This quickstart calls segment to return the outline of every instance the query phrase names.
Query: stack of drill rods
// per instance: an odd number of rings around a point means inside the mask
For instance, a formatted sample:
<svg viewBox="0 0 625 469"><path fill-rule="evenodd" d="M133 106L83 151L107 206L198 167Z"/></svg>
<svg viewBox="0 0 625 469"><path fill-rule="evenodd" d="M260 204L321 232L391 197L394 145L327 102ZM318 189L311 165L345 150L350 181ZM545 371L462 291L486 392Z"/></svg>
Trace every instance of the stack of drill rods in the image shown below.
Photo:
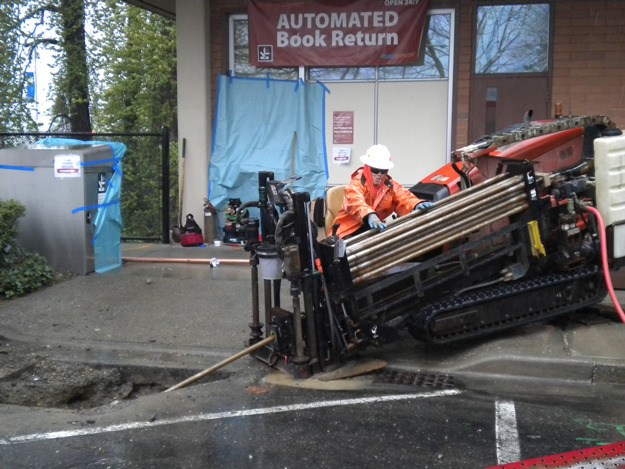
<svg viewBox="0 0 625 469"><path fill-rule="evenodd" d="M393 251L382 261L372 263L367 269L361 269L353 278L354 283L359 283L373 278L392 267L400 264L456 240L461 239L475 231L496 221L513 215L525 210L529 207L525 193L502 206L491 208L481 214L474 214L469 221L480 221L474 225L467 225L463 222L457 223L444 232L437 232L426 236L409 244L400 251ZM459 231L453 231L459 226L467 226Z"/></svg>
<svg viewBox="0 0 625 469"><path fill-rule="evenodd" d="M503 173L476 185L447 197L435 203L437 210L443 206L453 202L459 198L464 198L478 191L483 191L487 188L500 182L510 176L506 173ZM388 228L393 227L406 222L415 217L424 214L420 211L415 211L404 216L391 220L388 224ZM345 240L347 246L356 244L368 238L377 233L375 230L368 230L361 234L357 235Z"/></svg>
<svg viewBox="0 0 625 469"><path fill-rule="evenodd" d="M517 176L486 187L480 191L464 191L454 196L464 195L460 197L454 197L453 203L441 204L448 199L437 202L434 208L425 212L417 211L396 220L406 220L402 223L389 224L389 228L382 232L371 230L369 231L376 235L354 243L353 238L346 241L346 250L349 261L353 254L359 253L371 247L386 248L395 243L398 237L401 244L405 241L405 236L414 237L414 229L424 223L431 222L428 227L440 223L449 216L456 218L465 210L473 207L477 204L481 205L489 203L492 199L500 200L523 187L522 176Z"/></svg>
<svg viewBox="0 0 625 469"><path fill-rule="evenodd" d="M348 261L354 282L368 279L385 270L420 255L437 248L449 242L460 239L477 230L498 220L520 212L528 207L522 183L497 194L499 202L489 205L487 199L481 202L473 200L474 206L459 208L454 203L450 206L452 210L430 212L402 228L401 233L397 233L391 238L387 238L384 242L359 251L348 252Z"/></svg>
<svg viewBox="0 0 625 469"><path fill-rule="evenodd" d="M519 194L501 204L487 208L466 212L462 219L457 219L453 224L443 225L438 229L430 230L432 224L428 222L428 226L417 230L409 236L404 236L401 245L397 244L392 245L388 250L382 251L371 249L364 253L368 259L364 256L354 255L349 262L351 274L355 276L354 280L367 274L378 273L398 264L439 247L449 242L460 239L478 229L502 218L519 212L527 208L526 198L525 194Z"/></svg>

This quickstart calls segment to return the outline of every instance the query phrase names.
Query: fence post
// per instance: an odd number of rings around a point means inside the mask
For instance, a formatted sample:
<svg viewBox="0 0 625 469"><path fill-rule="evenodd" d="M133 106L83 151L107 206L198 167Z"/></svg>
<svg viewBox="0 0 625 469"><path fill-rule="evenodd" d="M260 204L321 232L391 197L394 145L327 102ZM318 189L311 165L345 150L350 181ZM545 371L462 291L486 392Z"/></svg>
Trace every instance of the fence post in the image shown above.
<svg viewBox="0 0 625 469"><path fill-rule="evenodd" d="M170 244L170 236L169 232L170 228L170 209L169 205L170 197L170 145L169 128L166 126L161 126L161 146L162 152L161 156L162 174L162 244Z"/></svg>

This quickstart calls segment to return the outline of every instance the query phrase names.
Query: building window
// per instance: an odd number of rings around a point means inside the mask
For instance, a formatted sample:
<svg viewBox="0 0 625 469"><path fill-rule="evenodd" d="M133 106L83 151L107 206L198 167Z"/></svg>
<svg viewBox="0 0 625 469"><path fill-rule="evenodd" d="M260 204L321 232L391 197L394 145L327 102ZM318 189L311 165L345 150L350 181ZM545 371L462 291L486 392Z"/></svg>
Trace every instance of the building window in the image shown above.
<svg viewBox="0 0 625 469"><path fill-rule="evenodd" d="M334 81L357 80L415 80L447 79L449 75L449 67L451 20L451 14L430 14L425 27L425 33L420 56L421 60L419 64L408 66L369 67L313 67L308 70L309 80Z"/></svg>
<svg viewBox="0 0 625 469"><path fill-rule="evenodd" d="M359 81L386 80L418 80L449 79L449 61L451 46L451 13L435 13L429 15L425 28L425 35L420 56L422 60L418 64L407 66L369 67L312 67L307 69L307 76L309 80L331 81ZM256 67L249 64L248 22L246 15L233 15L230 19L230 69L235 76L250 77L270 77L280 79L298 79L298 68Z"/></svg>
<svg viewBox="0 0 625 469"><path fill-rule="evenodd" d="M230 42L231 46L230 51L230 65L233 75L241 77L253 77L264 78L268 76L275 79L285 79L294 80L298 79L298 68L255 67L249 63L249 52L248 23L246 15L233 15L230 19Z"/></svg>
<svg viewBox="0 0 625 469"><path fill-rule="evenodd" d="M365 80L374 80L376 76L376 67L312 67L308 69L308 80L331 81L342 81Z"/></svg>
<svg viewBox="0 0 625 469"><path fill-rule="evenodd" d="M520 4L481 6L477 8L477 19L475 73L480 74L507 74L530 73L544 73L548 71L550 24L550 8L548 3L538 4Z"/></svg>

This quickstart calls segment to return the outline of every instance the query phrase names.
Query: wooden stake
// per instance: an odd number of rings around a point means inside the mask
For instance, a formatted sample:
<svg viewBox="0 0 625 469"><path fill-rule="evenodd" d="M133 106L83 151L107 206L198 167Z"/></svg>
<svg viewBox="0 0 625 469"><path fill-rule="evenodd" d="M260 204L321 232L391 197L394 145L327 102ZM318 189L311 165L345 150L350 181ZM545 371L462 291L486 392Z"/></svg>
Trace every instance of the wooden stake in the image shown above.
<svg viewBox="0 0 625 469"><path fill-rule="evenodd" d="M238 359L255 351L265 346L270 344L276 340L276 336L272 335L246 348L234 355L224 360L213 366L198 373L175 385L162 392L168 392L185 387L203 377L206 376Z"/></svg>

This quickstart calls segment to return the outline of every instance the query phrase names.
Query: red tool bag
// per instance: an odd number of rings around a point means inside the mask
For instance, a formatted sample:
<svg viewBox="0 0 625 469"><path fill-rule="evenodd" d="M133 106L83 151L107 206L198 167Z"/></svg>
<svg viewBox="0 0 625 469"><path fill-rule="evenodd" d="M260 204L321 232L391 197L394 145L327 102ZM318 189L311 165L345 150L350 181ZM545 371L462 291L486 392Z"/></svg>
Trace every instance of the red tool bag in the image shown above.
<svg viewBox="0 0 625 469"><path fill-rule="evenodd" d="M192 214L188 214L186 217L186 221L181 234L181 245L185 247L198 246L202 245L204 242L201 229L195 220Z"/></svg>

